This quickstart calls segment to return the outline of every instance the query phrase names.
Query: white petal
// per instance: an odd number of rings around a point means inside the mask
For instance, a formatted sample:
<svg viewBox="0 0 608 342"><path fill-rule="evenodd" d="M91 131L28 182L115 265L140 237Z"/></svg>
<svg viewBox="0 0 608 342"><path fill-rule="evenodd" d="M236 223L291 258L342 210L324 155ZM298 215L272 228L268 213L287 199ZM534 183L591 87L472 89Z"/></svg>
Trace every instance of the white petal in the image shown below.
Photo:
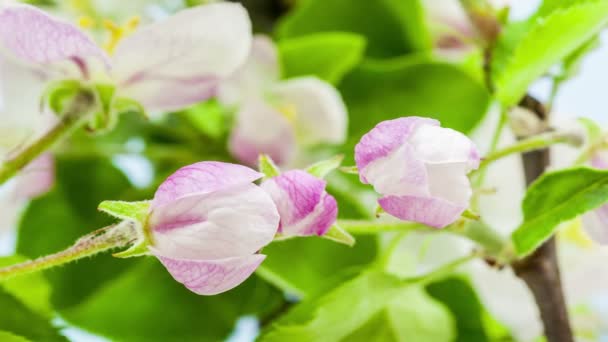
<svg viewBox="0 0 608 342"><path fill-rule="evenodd" d="M415 148L417 157L428 163L442 163L467 162L467 172L477 167L480 159L476 148L470 139L460 132L447 128L437 126L423 125L418 128L410 138L409 141Z"/></svg>
<svg viewBox="0 0 608 342"><path fill-rule="evenodd" d="M144 27L120 42L113 57L113 76L121 88L122 95L138 100L149 110L168 110L183 107L207 98L212 95L219 79L228 76L245 62L251 46L251 23L247 13L241 5L221 2L196 7L182 11L163 21Z"/></svg>
<svg viewBox="0 0 608 342"><path fill-rule="evenodd" d="M426 165L429 185L431 195L441 198L459 206L468 207L472 191L469 179L466 175L466 163L462 162L461 163L429 164Z"/></svg>
<svg viewBox="0 0 608 342"><path fill-rule="evenodd" d="M280 74L280 70L277 51L273 41L268 37L260 35L256 35L253 40L251 50L246 62L230 77L220 86L218 93L219 100L226 105L236 105L248 99L259 97L263 95L273 84L279 80Z"/></svg>
<svg viewBox="0 0 608 342"><path fill-rule="evenodd" d="M310 145L324 143L341 144L346 138L348 117L345 105L338 91L331 85L315 77L299 77L277 84L273 89L273 93L277 95L281 103L288 108L293 107L296 113L296 127L300 141L304 144Z"/></svg>
<svg viewBox="0 0 608 342"><path fill-rule="evenodd" d="M164 256L175 258L198 259L215 259L251 255L272 241L279 224L279 216L276 208L270 196L259 187L252 184L246 184L219 191L202 195L195 195L179 199L174 202L156 207L151 214L149 224L153 237L155 248Z"/></svg>

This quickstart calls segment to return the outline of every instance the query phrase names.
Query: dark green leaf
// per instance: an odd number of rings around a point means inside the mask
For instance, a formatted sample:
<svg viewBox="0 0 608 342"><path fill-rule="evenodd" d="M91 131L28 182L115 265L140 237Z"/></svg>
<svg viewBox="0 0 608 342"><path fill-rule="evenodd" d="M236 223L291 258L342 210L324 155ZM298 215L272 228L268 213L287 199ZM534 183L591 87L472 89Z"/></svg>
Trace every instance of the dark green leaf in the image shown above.
<svg viewBox="0 0 608 342"><path fill-rule="evenodd" d="M295 38L282 40L278 45L283 74L283 78L288 78L300 76L313 75L333 84L338 84L345 74L351 70L360 62L363 57L365 45L365 39L359 35L348 33L322 33Z"/></svg>
<svg viewBox="0 0 608 342"><path fill-rule="evenodd" d="M523 202L524 221L513 234L512 238L517 254L522 257L532 252L554 233L560 223L573 219L587 211L597 208L608 201L608 171L603 171L586 168L572 168L548 173L544 175L529 188Z"/></svg>
<svg viewBox="0 0 608 342"><path fill-rule="evenodd" d="M431 39L426 25L421 3L417 0L375 0L363 1L341 0L308 0L299 4L297 8L282 21L278 29L278 37L282 39L303 36L320 32L333 32L340 31L356 33L365 37L368 43L367 54L373 57L390 57L402 55L414 51L427 50L431 49Z"/></svg>

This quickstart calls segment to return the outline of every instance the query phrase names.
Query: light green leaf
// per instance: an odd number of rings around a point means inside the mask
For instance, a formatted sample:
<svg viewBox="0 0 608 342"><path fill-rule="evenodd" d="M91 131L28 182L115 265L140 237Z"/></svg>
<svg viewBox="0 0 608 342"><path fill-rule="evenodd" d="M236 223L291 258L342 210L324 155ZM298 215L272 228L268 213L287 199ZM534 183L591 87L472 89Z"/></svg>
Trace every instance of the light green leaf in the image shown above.
<svg viewBox="0 0 608 342"><path fill-rule="evenodd" d="M258 167L260 172L264 174L264 178L267 179L272 178L278 176L281 172L279 168L274 162L271 157L265 154L261 154L259 157Z"/></svg>
<svg viewBox="0 0 608 342"><path fill-rule="evenodd" d="M330 228L322 237L326 239L346 245L351 247L355 245L356 240L353 236L336 224L333 224Z"/></svg>
<svg viewBox="0 0 608 342"><path fill-rule="evenodd" d="M316 163L308 167L306 170L308 173L318 178L324 178L331 172L340 166L344 157L343 155L339 155L330 159L324 160Z"/></svg>
<svg viewBox="0 0 608 342"><path fill-rule="evenodd" d="M304 36L321 32L335 32L339 31L356 33L363 36L367 41L367 55L378 58L399 56L413 51L430 50L432 46L431 37L425 22L425 17L420 0L375 0L363 1L341 0L309 0L299 2L296 8L280 22L278 29L278 38L283 39Z"/></svg>
<svg viewBox="0 0 608 342"><path fill-rule="evenodd" d="M5 331L0 331L0 341L7 342L31 342L31 340L29 340L21 336L15 335L9 332Z"/></svg>
<svg viewBox="0 0 608 342"><path fill-rule="evenodd" d="M23 303L30 310L43 317L51 318L53 313L52 307L50 303L51 288L48 282L42 273L32 273L23 276L12 278L0 283L0 286L8 293ZM12 265L28 259L20 256L0 257L0 267Z"/></svg>
<svg viewBox="0 0 608 342"><path fill-rule="evenodd" d="M108 214L116 218L124 220L133 220L137 222L144 223L149 212L150 201L138 201L134 202L120 201L111 201L107 200L99 203L98 210L99 210Z"/></svg>
<svg viewBox="0 0 608 342"><path fill-rule="evenodd" d="M447 310L428 296L414 281L403 280L376 270L371 270L317 298L302 302L263 333L259 340L264 342L283 341L363 341L376 340L372 334L378 333L384 337L389 335L382 330L391 329L390 336L396 337L396 341L416 340L421 337L425 340L436 340L432 338L448 341L453 334L453 322Z"/></svg>
<svg viewBox="0 0 608 342"><path fill-rule="evenodd" d="M529 188L523 202L524 221L513 234L512 239L517 253L521 258L531 253L555 232L557 226L561 223L575 218L579 215L596 208L608 201L608 171L603 171L586 168L572 168L545 174Z"/></svg>
<svg viewBox="0 0 608 342"><path fill-rule="evenodd" d="M546 16L535 16L528 22L513 24L505 29L493 54L492 69L492 77L496 90L496 96L504 106L510 106L518 102L527 90L530 84L549 70L554 65L566 57L599 32L608 21L608 0L586 0L573 2L567 7L557 5L558 9L544 11L540 14L548 12Z"/></svg>
<svg viewBox="0 0 608 342"><path fill-rule="evenodd" d="M278 45L279 52L284 78L288 78L300 76L313 75L318 77L334 85L338 84L345 74L351 70L360 62L363 57L365 45L365 39L359 35L348 33L321 33L306 36L282 40Z"/></svg>
<svg viewBox="0 0 608 342"><path fill-rule="evenodd" d="M193 126L198 131L214 139L219 139L227 133L229 129L229 124L225 114L221 105L217 100L210 100L193 106L187 109L182 112Z"/></svg>

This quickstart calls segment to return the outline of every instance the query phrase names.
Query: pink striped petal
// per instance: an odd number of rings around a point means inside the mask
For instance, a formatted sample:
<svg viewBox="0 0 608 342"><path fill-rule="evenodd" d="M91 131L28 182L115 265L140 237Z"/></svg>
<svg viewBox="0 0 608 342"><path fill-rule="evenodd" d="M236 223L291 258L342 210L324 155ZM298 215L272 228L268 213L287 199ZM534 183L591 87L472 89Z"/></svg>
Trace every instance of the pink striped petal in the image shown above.
<svg viewBox="0 0 608 342"><path fill-rule="evenodd" d="M323 235L335 223L337 216L337 204L334 198L325 191L326 182L300 170L292 170L268 180L262 184L262 188L269 193L277 207L281 220L279 231L286 236L294 236Z"/></svg>
<svg viewBox="0 0 608 342"><path fill-rule="evenodd" d="M429 197L401 196L387 196L379 199L380 206L389 214L402 220L419 222L437 228L442 228L452 223L458 219L466 207L456 205L441 198Z"/></svg>
<svg viewBox="0 0 608 342"><path fill-rule="evenodd" d="M214 95L218 81L228 76L245 62L251 46L251 23L245 9L239 4L220 2L195 7L181 11L165 20L140 29L120 42L113 57L114 67L113 74L118 84L122 95L137 100L150 111L164 111L178 109L195 103Z"/></svg>
<svg viewBox="0 0 608 342"><path fill-rule="evenodd" d="M255 254L249 256L211 260L198 260L180 259L168 257L159 254L155 251L151 251L159 259L175 280L181 283L191 291L200 295L215 295L232 289L246 280L257 268L265 258L265 255Z"/></svg>
<svg viewBox="0 0 608 342"><path fill-rule="evenodd" d="M260 154L267 154L279 165L286 164L293 158L296 151L296 146L295 133L291 125L283 115L274 108L260 99L256 99L252 98L244 103L237 114L237 120L236 125L231 134L229 141L229 149L232 155L241 162L248 165L256 165Z"/></svg>
<svg viewBox="0 0 608 342"><path fill-rule="evenodd" d="M0 8L0 49L14 58L28 64L43 64L47 65L70 60L73 67L77 67L85 78L88 73L85 61L93 57L106 62L106 55L87 35L72 25L51 17L42 11L32 6L15 4L5 6Z"/></svg>
<svg viewBox="0 0 608 342"><path fill-rule="evenodd" d="M238 185L250 183L262 177L263 175L247 167L235 164L220 162L202 162L186 166L178 170L164 181L159 187L156 192L152 204L152 208L165 204L170 203L182 197L197 194L205 194L224 189Z"/></svg>
<svg viewBox="0 0 608 342"><path fill-rule="evenodd" d="M439 122L432 119L417 117L405 117L381 122L369 132L363 136L355 148L355 158L358 169L363 170L373 161L379 158L385 157L405 143L419 126L426 125L439 126ZM360 179L365 182L364 178Z"/></svg>
<svg viewBox="0 0 608 342"><path fill-rule="evenodd" d="M192 259L215 259L253 254L271 242L279 227L279 214L270 196L258 186L253 184L244 184L209 193L188 196L154 208L148 220L148 225L155 248L167 256Z"/></svg>

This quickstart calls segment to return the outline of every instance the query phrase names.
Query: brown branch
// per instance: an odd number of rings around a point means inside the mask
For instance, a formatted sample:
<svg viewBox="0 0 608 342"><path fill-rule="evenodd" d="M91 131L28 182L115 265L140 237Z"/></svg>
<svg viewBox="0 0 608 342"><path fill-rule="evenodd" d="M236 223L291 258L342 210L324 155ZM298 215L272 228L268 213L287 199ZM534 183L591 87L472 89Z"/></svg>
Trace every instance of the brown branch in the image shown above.
<svg viewBox="0 0 608 342"><path fill-rule="evenodd" d="M525 282L532 292L540 312L546 337L549 342L574 342L561 282L559 267L557 262L556 243L552 237L531 255L524 259L512 264L515 274ZM526 182L528 186L544 172L549 163L549 151L546 149L523 154L523 159ZM533 111L543 122L549 118L543 105L531 96L526 96L519 105Z"/></svg>

